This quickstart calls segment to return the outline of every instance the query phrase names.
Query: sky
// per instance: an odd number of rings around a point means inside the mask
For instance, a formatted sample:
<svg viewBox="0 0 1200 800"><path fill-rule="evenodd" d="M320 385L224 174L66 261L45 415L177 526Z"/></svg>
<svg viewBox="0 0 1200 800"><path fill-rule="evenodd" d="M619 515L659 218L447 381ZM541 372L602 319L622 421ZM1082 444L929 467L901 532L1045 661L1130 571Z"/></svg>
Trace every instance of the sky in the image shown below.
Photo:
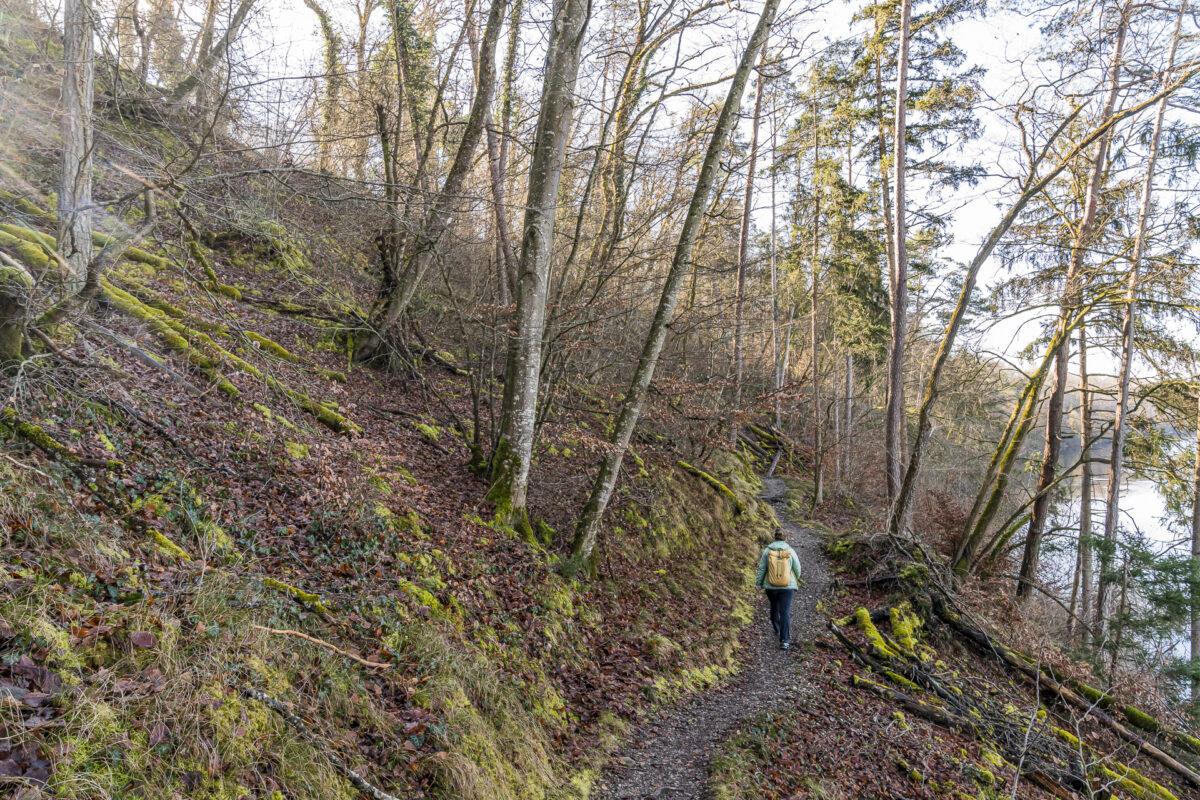
<svg viewBox="0 0 1200 800"><path fill-rule="evenodd" d="M974 16L956 24L950 36L965 51L970 62L986 68L983 84L985 97L1002 99L1011 95L1022 68L1031 69L1027 55L1040 44L1041 34L1029 19L1002 9L989 11L986 19ZM318 61L321 47L315 16L300 0L260 0L268 5L258 22L257 36L265 43L261 55L272 60L271 73L301 74ZM996 204L1010 199L1000 178L987 178L975 187L964 187L948 201L954 210L953 241L941 254L952 262L968 263L1004 210ZM1039 335L1044 312L1028 312L1000 320L967 341L1017 363L1016 354ZM801 16L796 27L798 37L806 37L802 59L823 48L832 39L846 34L854 8L849 3L833 0ZM965 146L961 157L990 169L998 166L997 158L1014 152L1014 142L1004 140L1012 130L983 108L984 136ZM770 226L771 204L768 181L758 181L754 203L756 228L766 231ZM980 296L1006 276L994 255L980 275ZM743 43L759 9L757 2L740 7L737 40ZM731 70L737 50L727 44L706 70L713 74ZM1091 357L1091 367L1097 374L1116 373L1116 362L1109 354L1098 350ZM698 31L688 45L698 47L724 36L728 43L730 31ZM748 112L754 93L751 85L743 102L742 138L748 139ZM327 3L338 12L348 30L355 23L349 8L339 3ZM523 61L541 66L537 43L526 45ZM665 129L678 124L678 116L666 114L659 116L659 125ZM545 2L534 2L527 13L545 17ZM781 8L780 19L804 5L798 0ZM726 84L708 89L710 97L717 100L724 93ZM765 122L760 137L769 142L769 122ZM536 42L533 25L528 27L524 38ZM537 80L534 71L527 68L525 80ZM377 24L382 24L382 13L377 12ZM782 215L782 192L778 211Z"/></svg>

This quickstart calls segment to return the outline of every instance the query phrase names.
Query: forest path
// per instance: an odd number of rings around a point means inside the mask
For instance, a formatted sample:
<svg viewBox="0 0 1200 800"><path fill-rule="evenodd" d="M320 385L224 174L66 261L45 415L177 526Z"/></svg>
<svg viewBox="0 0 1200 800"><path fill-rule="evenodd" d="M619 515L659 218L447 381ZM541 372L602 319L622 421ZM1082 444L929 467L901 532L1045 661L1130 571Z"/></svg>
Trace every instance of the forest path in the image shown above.
<svg viewBox="0 0 1200 800"><path fill-rule="evenodd" d="M806 644L817 635L822 621L816 611L816 604L830 583L820 535L789 520L786 507L787 486L781 478L766 478L763 499L772 505L787 538L800 559L804 581L794 597L792 609L792 651L780 651L768 618L768 604L761 594L756 598L754 620L742 637L744 659L737 679L727 686L697 695L690 702L668 709L646 721L613 760L614 765L603 777L596 796L601 800L703 800L707 797L708 770L712 755L738 722L779 703L804 685L798 670Z"/></svg>

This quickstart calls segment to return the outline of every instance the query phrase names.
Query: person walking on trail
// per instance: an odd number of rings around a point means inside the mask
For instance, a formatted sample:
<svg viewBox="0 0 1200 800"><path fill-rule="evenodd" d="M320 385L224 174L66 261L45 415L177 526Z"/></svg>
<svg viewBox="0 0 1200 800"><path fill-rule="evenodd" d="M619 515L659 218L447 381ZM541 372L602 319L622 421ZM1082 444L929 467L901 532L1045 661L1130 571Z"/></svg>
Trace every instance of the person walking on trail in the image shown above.
<svg viewBox="0 0 1200 800"><path fill-rule="evenodd" d="M770 617L773 628L780 641L780 648L786 650L790 648L790 612L792 600L801 578L800 562L796 553L786 541L783 529L776 528L775 540L765 548L760 559L756 580L757 589L764 590L770 603Z"/></svg>

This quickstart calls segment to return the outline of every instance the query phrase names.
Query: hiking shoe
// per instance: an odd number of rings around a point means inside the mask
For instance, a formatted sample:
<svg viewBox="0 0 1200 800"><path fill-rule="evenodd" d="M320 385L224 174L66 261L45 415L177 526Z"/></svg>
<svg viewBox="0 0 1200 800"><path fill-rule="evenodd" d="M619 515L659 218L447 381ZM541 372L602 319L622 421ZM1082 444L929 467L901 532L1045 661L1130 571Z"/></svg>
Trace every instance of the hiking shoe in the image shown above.
<svg viewBox="0 0 1200 800"><path fill-rule="evenodd" d="M790 643L787 641L782 641L780 647L781 650L789 650L790 648Z"/></svg>

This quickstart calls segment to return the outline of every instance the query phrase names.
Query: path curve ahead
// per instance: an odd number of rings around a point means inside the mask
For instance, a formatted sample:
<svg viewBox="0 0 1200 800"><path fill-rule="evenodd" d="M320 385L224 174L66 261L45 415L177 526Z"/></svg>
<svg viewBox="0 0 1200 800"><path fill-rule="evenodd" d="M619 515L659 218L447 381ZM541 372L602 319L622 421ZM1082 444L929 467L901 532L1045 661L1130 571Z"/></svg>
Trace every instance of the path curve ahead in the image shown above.
<svg viewBox="0 0 1200 800"><path fill-rule="evenodd" d="M796 668L801 659L802 644L818 634L821 621L815 611L816 603L830 585L820 535L789 520L786 509L787 486L781 478L766 478L763 499L772 505L789 542L799 555L804 581L794 597L792 612L792 651L781 651L769 623L767 602L761 594L756 600L754 621L743 640L743 664L737 679L726 687L707 692L646 722L614 759L614 765L597 788L599 800L703 800L706 796L708 769L713 753L740 720L780 703L800 683Z"/></svg>

